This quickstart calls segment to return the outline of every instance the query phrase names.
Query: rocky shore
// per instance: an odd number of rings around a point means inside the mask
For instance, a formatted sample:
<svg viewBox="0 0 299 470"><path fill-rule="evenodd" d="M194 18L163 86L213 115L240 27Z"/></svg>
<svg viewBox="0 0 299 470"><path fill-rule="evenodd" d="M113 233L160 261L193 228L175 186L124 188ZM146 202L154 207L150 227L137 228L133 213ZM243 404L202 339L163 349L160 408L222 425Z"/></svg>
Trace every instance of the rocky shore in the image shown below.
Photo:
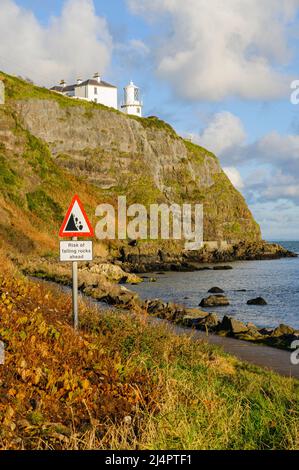
<svg viewBox="0 0 299 470"><path fill-rule="evenodd" d="M299 339L299 331L287 325L281 324L276 329L259 328L252 323L245 324L237 319L226 315L220 319L217 313L203 311L199 308L192 309L176 304L158 299L141 300L136 293L127 288L125 284L135 284L142 282L142 278L133 273L126 272L117 264L113 264L101 261L82 264L79 269L79 288L84 294L109 305L132 311L146 312L148 315L169 321L179 326L205 331L208 334L215 334L267 345L284 349L290 349L292 342ZM47 260L35 259L22 264L21 268L24 274L66 285L71 285L71 273L68 265ZM199 306L210 309L230 304L229 300L224 294L223 290L218 287L211 287L206 298L199 300ZM261 298L247 300L252 305L266 305L266 301ZM223 270L228 267L222 266Z"/></svg>
<svg viewBox="0 0 299 470"><path fill-rule="evenodd" d="M210 249L206 247L198 251L181 251L154 249L152 248L147 252L145 245L139 246L138 242L125 246L120 249L120 256L115 261L120 263L124 270L128 272L142 273L156 271L188 271L208 269L224 269L221 266L209 267L209 263L225 263L240 260L267 260L288 257L296 257L297 255L274 243L268 243L264 241L251 242L253 243L244 242L228 245L227 249ZM231 269L225 266L224 268Z"/></svg>

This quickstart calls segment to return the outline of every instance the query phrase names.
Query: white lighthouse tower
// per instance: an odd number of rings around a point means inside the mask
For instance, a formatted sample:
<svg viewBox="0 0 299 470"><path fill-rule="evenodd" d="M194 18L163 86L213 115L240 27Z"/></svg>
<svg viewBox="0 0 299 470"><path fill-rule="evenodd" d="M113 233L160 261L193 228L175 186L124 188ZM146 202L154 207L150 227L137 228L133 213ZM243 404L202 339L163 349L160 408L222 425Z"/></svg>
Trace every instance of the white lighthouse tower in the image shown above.
<svg viewBox="0 0 299 470"><path fill-rule="evenodd" d="M122 108L124 113L141 117L142 115L142 110L143 104L140 98L140 89L136 86L134 84L132 80L129 85L127 85L124 89L124 101L122 106L120 107Z"/></svg>

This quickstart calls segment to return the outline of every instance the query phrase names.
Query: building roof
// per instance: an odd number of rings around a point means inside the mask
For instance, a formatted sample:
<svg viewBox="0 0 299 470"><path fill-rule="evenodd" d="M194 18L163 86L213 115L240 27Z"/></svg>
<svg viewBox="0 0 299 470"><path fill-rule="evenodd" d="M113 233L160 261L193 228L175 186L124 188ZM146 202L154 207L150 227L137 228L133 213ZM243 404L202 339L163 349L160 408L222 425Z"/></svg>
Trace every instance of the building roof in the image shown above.
<svg viewBox="0 0 299 470"><path fill-rule="evenodd" d="M79 84L78 84L74 86L84 86L89 85L105 87L113 88L117 88L117 87L106 82L102 80L99 82L95 79L89 79Z"/></svg>
<svg viewBox="0 0 299 470"><path fill-rule="evenodd" d="M49 89L52 91L63 92L71 91L74 91L74 89L76 85L71 85L67 86L55 86Z"/></svg>
<svg viewBox="0 0 299 470"><path fill-rule="evenodd" d="M89 79L79 84L70 85L66 86L57 85L50 88L50 90L60 92L68 92L73 91L77 87L90 85L94 86L103 87L113 88L117 88L117 87L106 82L102 80L99 82L95 79Z"/></svg>

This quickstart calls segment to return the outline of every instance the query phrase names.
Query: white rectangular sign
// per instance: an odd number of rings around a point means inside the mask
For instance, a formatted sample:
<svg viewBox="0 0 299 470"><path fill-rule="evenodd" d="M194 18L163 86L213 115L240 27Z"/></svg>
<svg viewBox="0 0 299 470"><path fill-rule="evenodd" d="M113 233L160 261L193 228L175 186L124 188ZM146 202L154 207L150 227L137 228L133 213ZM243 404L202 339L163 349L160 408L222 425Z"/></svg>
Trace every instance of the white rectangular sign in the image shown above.
<svg viewBox="0 0 299 470"><path fill-rule="evenodd" d="M73 241L60 241L60 261L92 261L93 258L92 241Z"/></svg>

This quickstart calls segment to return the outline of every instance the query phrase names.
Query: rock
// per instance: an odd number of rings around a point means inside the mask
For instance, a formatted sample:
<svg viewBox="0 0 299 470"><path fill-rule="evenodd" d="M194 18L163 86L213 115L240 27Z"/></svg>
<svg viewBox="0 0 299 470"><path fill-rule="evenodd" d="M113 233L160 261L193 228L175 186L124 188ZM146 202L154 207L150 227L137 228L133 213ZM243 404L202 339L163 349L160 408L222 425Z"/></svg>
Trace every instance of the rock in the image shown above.
<svg viewBox="0 0 299 470"><path fill-rule="evenodd" d="M210 313L202 320L201 321L201 325L208 328L209 329L216 329L220 323L220 321L218 315L215 313Z"/></svg>
<svg viewBox="0 0 299 470"><path fill-rule="evenodd" d="M207 298L202 299L202 300L199 305L202 307L207 307L222 306L226 306L230 305L229 301L227 297L223 295L212 295Z"/></svg>
<svg viewBox="0 0 299 470"><path fill-rule="evenodd" d="M197 327L198 324L209 315L207 312L204 312L198 309L190 309L186 308L185 310L185 314L182 319L181 323L183 326L190 327Z"/></svg>
<svg viewBox="0 0 299 470"><path fill-rule="evenodd" d="M138 294L130 291L123 286L113 284L106 281L106 282L95 288L88 287L84 289L84 293L100 301L105 302L110 305L116 305L122 307L128 308L137 304L140 303Z"/></svg>
<svg viewBox="0 0 299 470"><path fill-rule="evenodd" d="M253 341L251 340L257 340L262 338L263 336L258 329L257 326L250 322L250 323L247 324L247 332L245 333L241 333L240 336L237 337L240 339Z"/></svg>
<svg viewBox="0 0 299 470"><path fill-rule="evenodd" d="M128 276L126 276L128 275L124 276L117 282L120 284L126 284L128 281Z"/></svg>
<svg viewBox="0 0 299 470"><path fill-rule="evenodd" d="M208 292L208 293L217 294L221 294L225 292L220 288L218 287L215 287L211 288Z"/></svg>
<svg viewBox="0 0 299 470"><path fill-rule="evenodd" d="M272 335L273 331L273 329L267 328L263 328L258 330L261 335L266 336Z"/></svg>
<svg viewBox="0 0 299 470"><path fill-rule="evenodd" d="M204 318L208 316L208 313L203 311L199 309L193 308L186 308L184 309L186 313L186 314L190 316Z"/></svg>
<svg viewBox="0 0 299 470"><path fill-rule="evenodd" d="M248 332L248 327L242 322L234 318L226 316L224 316L222 321L219 327L220 330L228 331L228 332L233 334L246 333Z"/></svg>
<svg viewBox="0 0 299 470"><path fill-rule="evenodd" d="M151 314L155 314L161 312L165 310L167 304L162 301L159 299L155 299L151 300L147 300L145 303L145 307L148 313Z"/></svg>
<svg viewBox="0 0 299 470"><path fill-rule="evenodd" d="M188 315L186 315L182 318L181 325L183 326L191 328L197 328L198 325L202 322L203 318L200 316L201 317L196 317Z"/></svg>
<svg viewBox="0 0 299 470"><path fill-rule="evenodd" d="M277 337L288 335L294 335L295 331L294 329L289 326L284 324L280 324L272 333L272 336Z"/></svg>
<svg viewBox="0 0 299 470"><path fill-rule="evenodd" d="M213 270L231 270L234 268L231 266L227 265L225 266L215 266L214 265Z"/></svg>
<svg viewBox="0 0 299 470"><path fill-rule="evenodd" d="M102 275L98 273L92 272L88 270L81 270L79 271L78 280L78 287L83 290L88 287L96 287L101 284L103 280L107 279Z"/></svg>
<svg viewBox="0 0 299 470"><path fill-rule="evenodd" d="M247 304L250 305L267 305L267 302L261 297L257 297L259 298L252 299L247 301Z"/></svg>
<svg viewBox="0 0 299 470"><path fill-rule="evenodd" d="M80 270L80 273L86 272L90 273L94 273L104 275L107 280L119 282L120 281L124 282L125 278L127 283L133 283L135 284L143 281L141 278L135 274L130 273L126 273L120 266L114 264L108 263L94 263L89 269L87 268Z"/></svg>

